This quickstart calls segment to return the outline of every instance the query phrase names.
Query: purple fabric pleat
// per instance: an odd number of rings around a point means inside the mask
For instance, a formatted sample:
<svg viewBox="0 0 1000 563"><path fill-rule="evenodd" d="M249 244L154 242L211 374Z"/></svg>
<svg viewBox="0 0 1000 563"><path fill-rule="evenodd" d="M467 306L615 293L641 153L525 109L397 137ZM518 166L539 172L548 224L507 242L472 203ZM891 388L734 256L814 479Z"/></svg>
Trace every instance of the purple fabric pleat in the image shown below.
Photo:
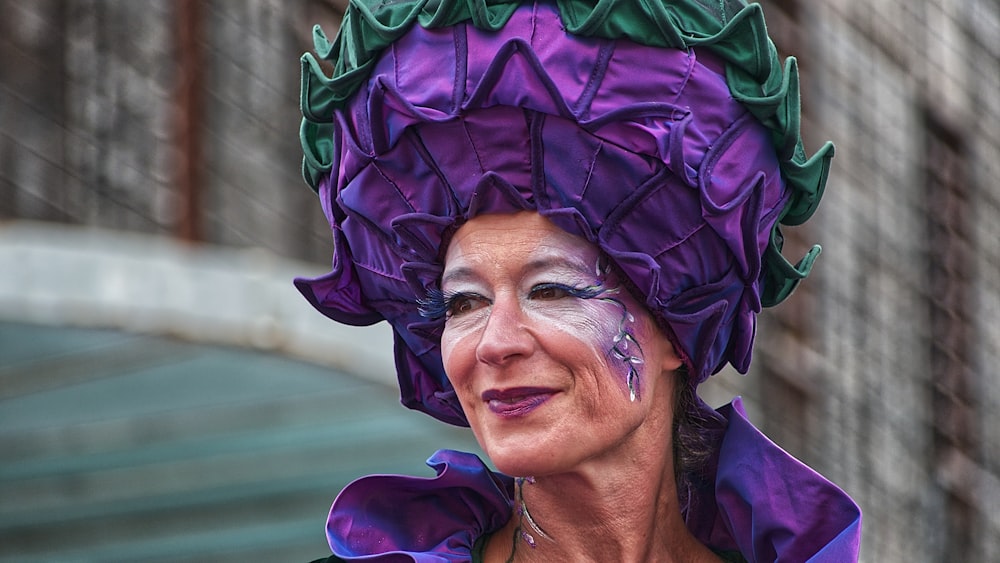
<svg viewBox="0 0 1000 563"><path fill-rule="evenodd" d="M699 495L688 513L688 526L698 539L715 550L738 550L750 563L856 562L860 539L861 512L843 491L769 441L748 420L739 398L717 411L729 421L710 481L715 489ZM334 502L326 529L333 554L348 561L406 562L467 561L477 539L502 527L512 515L513 480L491 471L473 454L441 450L427 461L439 473L436 478L381 475L362 478L347 486Z"/></svg>

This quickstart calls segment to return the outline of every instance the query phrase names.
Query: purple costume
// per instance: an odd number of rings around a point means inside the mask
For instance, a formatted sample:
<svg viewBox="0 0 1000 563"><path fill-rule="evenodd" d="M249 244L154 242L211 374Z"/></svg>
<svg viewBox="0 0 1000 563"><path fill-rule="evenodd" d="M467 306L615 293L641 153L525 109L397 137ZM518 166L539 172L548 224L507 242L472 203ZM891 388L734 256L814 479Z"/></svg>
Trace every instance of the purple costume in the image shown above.
<svg viewBox="0 0 1000 563"><path fill-rule="evenodd" d="M757 312L782 300L808 271L819 247L794 266L781 257L780 223L798 224L812 215L825 183L832 145L807 159L800 139L795 61L781 69L758 8L731 1L706 6L691 0L662 5L567 1L543 4L408 1L375 10L353 4L333 45L317 32L317 52L335 63L334 78L327 78L311 56L303 57L303 140L306 178L317 190L334 233L334 271L318 279L296 281L301 292L323 313L340 322L361 325L387 320L394 329L396 363L403 403L453 425L467 422L441 365L440 339L443 320L422 318L417 302L437 287L449 238L468 217L533 209L564 230L596 244L617 267L674 344L695 386L728 363L744 373L749 365ZM738 402L722 409L726 434L710 465L715 490L699 491L685 515L695 537L716 550L739 550L748 561L849 561L857 558L861 512L842 491L776 447L749 424ZM398 476L367 477L350 485L335 501L327 528L331 546L338 557L385 561L464 560L476 539L502 526L510 516L511 480L491 473L464 454L440 451L430 462L440 474L432 480Z"/></svg>

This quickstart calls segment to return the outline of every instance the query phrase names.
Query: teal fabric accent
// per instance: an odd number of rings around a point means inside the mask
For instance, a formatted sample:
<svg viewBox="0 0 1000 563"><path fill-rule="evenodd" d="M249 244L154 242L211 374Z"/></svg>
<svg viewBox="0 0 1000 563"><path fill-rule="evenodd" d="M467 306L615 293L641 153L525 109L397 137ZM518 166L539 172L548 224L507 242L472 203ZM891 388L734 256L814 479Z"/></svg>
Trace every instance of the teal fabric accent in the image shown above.
<svg viewBox="0 0 1000 563"><path fill-rule="evenodd" d="M796 59L788 57L782 66L776 49L768 36L761 6L738 0L679 0L672 2L637 0L556 0L560 15L568 33L612 39L625 38L644 45L682 49L699 48L711 51L726 61L727 82L733 96L770 130L783 175L792 195L774 228L764 265L766 283L761 305L770 307L784 300L811 269L820 248L815 247L794 266L781 253L780 225L798 225L809 219L819 205L835 149L829 141L811 157L806 154L800 132L801 112ZM363 84L379 54L412 27L439 28L466 22L480 29L495 30L503 27L517 6L527 1L447 0L351 0L338 35L332 43L318 26L314 29L315 56L307 52L302 58L301 109L304 117L299 134L304 151L303 176L313 190L331 170L335 113ZM335 70L328 78L316 58L330 62Z"/></svg>

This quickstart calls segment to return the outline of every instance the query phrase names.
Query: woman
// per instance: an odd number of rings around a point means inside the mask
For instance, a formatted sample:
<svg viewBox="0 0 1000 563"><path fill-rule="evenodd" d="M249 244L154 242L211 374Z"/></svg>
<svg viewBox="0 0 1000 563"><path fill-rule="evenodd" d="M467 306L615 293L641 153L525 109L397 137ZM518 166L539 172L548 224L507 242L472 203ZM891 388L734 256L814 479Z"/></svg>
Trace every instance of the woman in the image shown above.
<svg viewBox="0 0 1000 563"><path fill-rule="evenodd" d="M334 77L328 79L311 56L304 57L302 133L306 178L319 192L335 238L334 269L328 276L296 283L316 308L339 322L362 325L387 320L394 329L397 372L404 404L452 424L469 425L499 473L490 472L475 456L442 450L428 460L438 477L370 476L350 484L333 503L327 529L334 560L412 561L849 561L857 558L861 513L842 491L770 443L747 420L738 401L715 412L697 398L696 385L727 364L747 370L758 310L781 301L808 272L818 247L794 267L782 257L779 223L798 224L812 215L825 183L832 145L807 159L800 139L794 60L781 69L758 8L731 1L703 5L695 0L659 4L622 2L489 3L415 1L352 6L333 45L317 32L317 52L334 63Z"/></svg>

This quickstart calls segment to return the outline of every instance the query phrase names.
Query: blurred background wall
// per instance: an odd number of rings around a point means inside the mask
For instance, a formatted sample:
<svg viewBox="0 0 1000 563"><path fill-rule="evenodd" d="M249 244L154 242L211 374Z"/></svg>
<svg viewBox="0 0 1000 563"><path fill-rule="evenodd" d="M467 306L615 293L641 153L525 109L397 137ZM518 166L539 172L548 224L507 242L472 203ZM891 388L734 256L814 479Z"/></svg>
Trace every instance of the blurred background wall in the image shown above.
<svg viewBox="0 0 1000 563"><path fill-rule="evenodd" d="M1000 361L1000 129L1000 6L993 0L826 0L769 0L763 4L771 34L782 53L795 54L800 61L807 150L833 138L838 150L824 202L811 222L788 233L787 255L800 254L816 240L825 246L813 274L787 303L763 314L754 365L748 377L723 372L702 392L713 405L744 394L752 418L778 443L848 490L865 511L864 561L1000 561L1000 413L1000 384L992 371ZM359 338L304 308L287 281L294 275L320 273L329 261L329 235L314 195L299 178L298 54L310 48L313 22L335 30L344 1L248 1L0 0L0 256L0 320L46 326L98 326L264 350L382 381L392 381L384 330Z"/></svg>

